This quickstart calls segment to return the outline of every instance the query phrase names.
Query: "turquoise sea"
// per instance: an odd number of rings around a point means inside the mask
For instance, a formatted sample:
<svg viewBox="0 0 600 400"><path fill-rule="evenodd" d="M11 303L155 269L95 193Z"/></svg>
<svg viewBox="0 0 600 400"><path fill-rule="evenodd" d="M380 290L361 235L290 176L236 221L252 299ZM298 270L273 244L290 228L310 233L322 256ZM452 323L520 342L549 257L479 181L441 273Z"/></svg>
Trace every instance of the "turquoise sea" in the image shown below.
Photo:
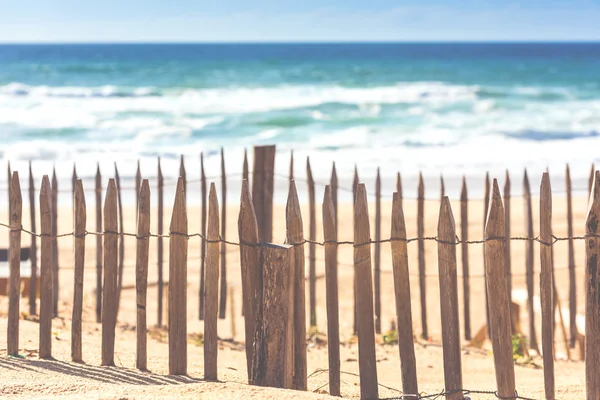
<svg viewBox="0 0 600 400"><path fill-rule="evenodd" d="M431 181L443 173L448 180L458 180L463 173L480 182L485 170L500 178L506 169L519 175L526 166L536 174L548 167L560 183L566 161L570 163L575 182L583 188L591 162L600 160L600 43L507 43L365 44L244 44L0 45L0 156L23 172L27 161L33 159L36 172L44 173L55 163L60 178L69 179L74 161L81 177L92 177L98 160L108 174L116 160L125 179L133 176L138 158L148 175L155 175L157 155L162 157L166 175L177 176L179 154L186 156L190 176L198 176L199 154L204 151L208 175L218 175L220 146L226 148L228 173L240 173L243 148L258 144L278 144L277 169L285 175L291 149L295 151L298 175L304 175L304 156L310 156L316 179L327 180L334 160L343 179L349 182L356 162L362 175L372 178L378 165L391 191L396 170L411 180L421 170Z"/></svg>

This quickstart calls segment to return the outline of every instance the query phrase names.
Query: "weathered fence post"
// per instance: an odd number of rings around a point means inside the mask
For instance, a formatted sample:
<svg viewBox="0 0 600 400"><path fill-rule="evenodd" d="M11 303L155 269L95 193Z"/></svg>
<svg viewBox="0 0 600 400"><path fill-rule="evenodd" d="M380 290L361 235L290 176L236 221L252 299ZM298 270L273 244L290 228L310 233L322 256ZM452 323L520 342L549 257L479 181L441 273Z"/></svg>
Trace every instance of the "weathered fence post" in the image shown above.
<svg viewBox="0 0 600 400"><path fill-rule="evenodd" d="M248 150L244 149L244 154L243 167L242 178L243 182L245 180L250 186L249 175L249 171L247 155L247 151Z"/></svg>
<svg viewBox="0 0 600 400"><path fill-rule="evenodd" d="M392 212L391 239L392 237L391 245L397 322L399 349L401 362L402 388L405 394L418 395L418 390L412 320L411 304L410 283L405 221L400 193L396 192L393 196Z"/></svg>
<svg viewBox="0 0 600 400"><path fill-rule="evenodd" d="M207 208L207 197L206 178L204 166L204 156L202 152L200 155L201 181L201 194L202 198L201 217L201 250L200 273L199 302L199 319L204 320L205 283L205 273L206 251Z"/></svg>
<svg viewBox="0 0 600 400"><path fill-rule="evenodd" d="M503 204L497 182L494 178L492 197L485 232L486 284L489 295L489 302L490 321L489 330L491 334L493 349L496 378L498 390L497 396L511 398L515 396L515 388L514 365L512 350L511 322L510 306L508 299L504 258L506 254L505 247L506 242Z"/></svg>
<svg viewBox="0 0 600 400"><path fill-rule="evenodd" d="M255 385L285 388L292 388L294 371L293 356L293 347L294 281L293 246L283 245L262 244L261 254L262 272L262 297L259 302L255 339L254 356L252 364L252 380Z"/></svg>
<svg viewBox="0 0 600 400"><path fill-rule="evenodd" d="M445 185L443 177L443 174L440 174L440 194L441 192L440 198L442 202L444 195L445 197Z"/></svg>
<svg viewBox="0 0 600 400"><path fill-rule="evenodd" d="M10 204L11 200L11 190L12 174L11 170L10 161L8 161L7 164L7 172L8 200L8 210L9 214L8 219L10 222L11 214Z"/></svg>
<svg viewBox="0 0 600 400"><path fill-rule="evenodd" d="M488 216L490 200L490 183L489 172L486 172L485 181L484 204L483 229L485 232L486 223ZM491 336L490 322L489 299L489 295L487 286L484 282L485 303L486 315L486 324L488 336ZM485 255L485 251L486 247L484 242L483 247L483 254L484 276L487 272L486 264L487 260Z"/></svg>
<svg viewBox="0 0 600 400"><path fill-rule="evenodd" d="M256 311L258 306L258 302L262 297L262 272L260 268L260 249L258 246L258 229L252 201L247 180L243 180L242 185L240 203L240 211L238 221L238 226L240 245L240 260L243 308L245 315L244 321L245 325L245 342L247 366L248 377L249 383L252 383L251 378L253 353L254 337L256 321Z"/></svg>
<svg viewBox="0 0 600 400"><path fill-rule="evenodd" d="M397 172L396 183L396 191L398 194L400 205L402 205L403 201L402 181L401 174L400 172Z"/></svg>
<svg viewBox="0 0 600 400"><path fill-rule="evenodd" d="M574 348L576 343L577 335L576 317L577 309L576 307L577 303L576 278L575 263L573 233L572 191L569 165L567 163L565 176L566 184L567 208L567 236L569 237L568 244L568 257L569 279L569 314L570 336L570 348Z"/></svg>
<svg viewBox="0 0 600 400"><path fill-rule="evenodd" d="M293 150L291 150L290 157L289 176L289 181L295 180L294 179L294 157Z"/></svg>
<svg viewBox="0 0 600 400"><path fill-rule="evenodd" d="M121 191L120 178L118 171L116 162L114 163L115 173L115 179L117 192L118 208L118 221L119 233L118 256L118 272L117 295L117 303L116 309L118 314L120 303L121 294L123 282L124 255L125 247L124 242L123 211Z"/></svg>
<svg viewBox="0 0 600 400"><path fill-rule="evenodd" d="M72 188L73 212L76 212L74 211L75 205L74 198L76 187L77 181L78 179L76 169L76 165L74 162L73 166L72 181Z"/></svg>
<svg viewBox="0 0 600 400"><path fill-rule="evenodd" d="M44 175L42 181L39 199L40 203L41 246L40 273L40 316L39 339L39 357L43 359L51 357L52 342L51 329L52 325L53 297L53 281L52 277L53 273L52 262L52 203L51 186L48 176Z"/></svg>
<svg viewBox="0 0 600 400"><path fill-rule="evenodd" d="M308 245L309 249L309 293L310 315L310 326L312 327L317 325L316 309L316 247L314 243L316 239L316 226L315 193L315 185L312 174L309 158L307 156L307 161L306 165L307 171L308 195L309 199L309 239L310 241Z"/></svg>
<svg viewBox="0 0 600 400"><path fill-rule="evenodd" d="M117 269L118 255L117 241L118 237L117 226L117 191L114 179L110 179L108 185L104 205L104 276L102 310L102 365L109 366L114 365L114 355L115 333L118 306L117 297L118 293L117 286L117 277L118 273Z"/></svg>
<svg viewBox="0 0 600 400"><path fill-rule="evenodd" d="M465 340L471 340L470 308L469 268L468 242L468 196L466 179L463 174L460 199L461 207L461 255L463 279L464 315L464 320Z"/></svg>
<svg viewBox="0 0 600 400"><path fill-rule="evenodd" d="M74 196L74 292L72 316L71 356L74 362L82 362L82 319L84 274L85 252L86 222L86 205L82 182L81 180L77 180L75 185Z"/></svg>
<svg viewBox="0 0 600 400"><path fill-rule="evenodd" d="M187 371L187 327L186 323L187 309L186 303L187 297L187 262L188 240L188 225L185 192L182 178L178 178L170 230L169 274L168 325L169 355L169 375L185 375Z"/></svg>
<svg viewBox="0 0 600 400"><path fill-rule="evenodd" d="M586 261L585 280L586 284L585 333L585 370L587 399L598 399L600 391L600 280L598 276L600 253L600 172L596 170L590 198L590 205L586 220Z"/></svg>
<svg viewBox="0 0 600 400"><path fill-rule="evenodd" d="M441 320L443 344L445 391L450 393L446 396L451 400L459 400L463 398L462 389L462 379L460 333L459 324L457 278L456 245L456 233L454 219L448 197L443 196L440 208L438 227L438 258Z"/></svg>
<svg viewBox="0 0 600 400"><path fill-rule="evenodd" d="M540 353L537 341L535 326L534 295L534 275L533 271L534 257L533 239L526 241L525 245L526 265L526 282L528 297L529 334L530 348ZM524 214L526 236L529 238L533 238L533 217L531 196L530 185L527 172L525 168L523 183L523 196L525 209Z"/></svg>
<svg viewBox="0 0 600 400"><path fill-rule="evenodd" d="M185 168L184 157L182 153L180 156L180 161L179 178L180 176L183 180L183 184L184 192L186 195L187 197L187 185L186 170Z"/></svg>
<svg viewBox="0 0 600 400"><path fill-rule="evenodd" d="M354 274L353 279L353 312L354 310L353 319L353 334L356 335L358 334L357 319L357 314L356 301L357 303L356 294L356 277ZM353 214L355 213L356 207L356 201L357 189L359 181L357 166L355 165L354 173L354 177L352 187L352 194Z"/></svg>
<svg viewBox="0 0 600 400"><path fill-rule="evenodd" d="M338 227L338 180L335 162L334 162L332 167L332 171L330 181L330 186L333 209L334 214L333 214L336 239L337 240L339 228ZM335 268L336 272L338 268L338 250L336 246Z"/></svg>
<svg viewBox="0 0 600 400"><path fill-rule="evenodd" d="M136 205L136 210L139 210L139 206L140 194L142 180L140 164L140 160L138 159L137 163L137 167L135 181L135 185Z"/></svg>
<svg viewBox="0 0 600 400"><path fill-rule="evenodd" d="M147 370L147 291L149 251L151 211L149 181L145 179L140 184L139 198L137 212L136 262L136 292L137 314L136 334L137 342L137 350L136 367L141 370Z"/></svg>
<svg viewBox="0 0 600 400"><path fill-rule="evenodd" d="M544 373L545 394L547 399L554 399L554 336L553 315L554 311L553 290L552 261L552 200L549 173L543 173L540 191L540 261L541 265L540 280L540 293L542 320L542 342Z"/></svg>
<svg viewBox="0 0 600 400"><path fill-rule="evenodd" d="M55 170L53 167L52 186L52 224L53 248L52 252L53 256L53 317L58 317L59 279L58 252L57 237L57 228L58 220L57 213L58 191L57 179Z"/></svg>
<svg viewBox="0 0 600 400"><path fill-rule="evenodd" d="M294 247L292 251L294 270L294 283L293 287L294 293L294 310L293 314L294 322L294 369L293 388L301 390L307 390L307 371L306 338L305 282L305 268L304 245L303 226L302 217L295 183L293 180L290 184L286 208L286 242Z"/></svg>
<svg viewBox="0 0 600 400"><path fill-rule="evenodd" d="M426 290L425 251L423 236L424 238L424 184L422 174L420 171L419 176L418 190L417 223L418 249L419 279L420 289L421 324L422 326L422 338L428 339L427 319Z"/></svg>
<svg viewBox="0 0 600 400"><path fill-rule="evenodd" d="M381 183L380 170L378 166L377 171L375 189L375 230L374 261L374 280L375 302L375 330L377 334L381 334L381 246L380 242L381 238Z"/></svg>
<svg viewBox="0 0 600 400"><path fill-rule="evenodd" d="M161 168L160 157L158 159L157 188L158 215L157 228L158 237L157 240L157 268L158 278L157 317L157 323L158 327L162 327L163 315L164 278L163 265L163 237L162 239L164 222L163 211L163 195L164 181Z"/></svg>
<svg viewBox="0 0 600 400"><path fill-rule="evenodd" d="M510 178L508 170L506 170L505 177L503 192L503 201L505 212L505 234L507 238L511 238L510 219L510 212L511 195L510 193L511 189L511 185ZM511 261L511 242L509 239L506 243L505 267L507 279L509 300L509 304L512 305L512 284ZM517 332L516 331L516 327L512 325L511 321L511 328L513 333Z"/></svg>
<svg viewBox="0 0 600 400"><path fill-rule="evenodd" d="M37 315L37 302L36 304L38 282L37 275L37 268L38 264L37 259L37 243L35 205L35 190L32 169L32 164L30 160L29 165L29 194L30 214L31 228L30 226L31 234L30 256L31 266L30 288L29 299L29 311L30 315Z"/></svg>
<svg viewBox="0 0 600 400"><path fill-rule="evenodd" d="M228 286L227 281L226 243L226 228L227 224L226 220L227 212L227 181L224 152L223 148L221 148L221 196L222 200L221 213L221 237L223 240L220 244L220 290L219 313L219 318L222 319L226 318Z"/></svg>
<svg viewBox="0 0 600 400"><path fill-rule="evenodd" d="M325 190L322 208L324 248L326 283L327 325L328 353L329 360L329 391L331 396L340 396L340 358L338 294L337 265L337 233L335 217L335 210L332 195L331 187L327 185Z"/></svg>
<svg viewBox="0 0 600 400"><path fill-rule="evenodd" d="M272 241L272 228L274 175L275 153L276 149L275 146L254 146L254 163L252 185L252 196L258 224L260 241L266 243Z"/></svg>
<svg viewBox="0 0 600 400"><path fill-rule="evenodd" d="M20 308L20 267L21 245L22 219L22 202L21 191L18 172L14 171L10 183L10 211L11 215L10 222L9 249L8 255L9 257L10 277L9 284L9 296L7 340L7 354L10 356L17 356L19 347L19 330Z"/></svg>
<svg viewBox="0 0 600 400"><path fill-rule="evenodd" d="M217 330L219 285L218 287L219 273L219 209L215 185L211 183L209 194L209 203L207 233L206 274L205 306L204 323L204 378L207 380L217 380Z"/></svg>
<svg viewBox="0 0 600 400"><path fill-rule="evenodd" d="M102 181L99 164L97 164L97 169L95 179L95 196L96 226L96 306L96 322L101 323L102 303L102 276L103 254L103 238L101 234L102 232Z"/></svg>
<svg viewBox="0 0 600 400"><path fill-rule="evenodd" d="M588 197L590 197L592 192L594 182L595 172L595 167L594 163L592 163L590 172L588 180Z"/></svg>
<svg viewBox="0 0 600 400"><path fill-rule="evenodd" d="M357 317L359 349L360 390L362 399L378 399L378 392L377 368L376 361L373 302L373 296L371 268L370 233L367 194L364 184L358 184L354 218L354 266L356 279Z"/></svg>

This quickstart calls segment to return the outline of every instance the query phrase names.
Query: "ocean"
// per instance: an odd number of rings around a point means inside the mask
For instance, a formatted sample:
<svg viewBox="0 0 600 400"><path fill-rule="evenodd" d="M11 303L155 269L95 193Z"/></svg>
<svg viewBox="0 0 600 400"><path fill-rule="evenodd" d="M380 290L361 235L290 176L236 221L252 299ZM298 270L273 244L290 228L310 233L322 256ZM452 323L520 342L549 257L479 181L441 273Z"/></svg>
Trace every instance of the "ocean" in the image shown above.
<svg viewBox="0 0 600 400"><path fill-rule="evenodd" d="M456 43L432 44L363 43L359 44L188 44L0 45L0 156L24 177L30 159L38 179L55 165L60 180L68 185L74 165L88 187L99 163L105 177L113 174L113 162L117 162L122 179L131 182L139 159L144 177L156 176L156 158L161 156L164 175L173 180L178 174L179 155L184 155L190 179L199 177L199 154L204 151L207 176L218 181L221 146L225 149L227 174L239 181L244 148L265 144L277 144L277 169L284 186L290 152L294 150L296 177L305 178L305 157L309 156L316 181L327 182L334 160L342 186L349 187L356 164L363 181L371 185L379 166L386 194L394 189L396 171L402 172L407 196L415 193L415 180L420 170L430 184L432 197L436 196L440 174L444 174L449 195L458 195L460 178L464 173L478 198L485 172L502 180L506 169L512 174L514 191L518 192L524 167L530 170L535 193L541 172L549 167L557 192L564 188L564 167L569 162L575 188L585 192L591 162L600 162L600 43Z"/></svg>

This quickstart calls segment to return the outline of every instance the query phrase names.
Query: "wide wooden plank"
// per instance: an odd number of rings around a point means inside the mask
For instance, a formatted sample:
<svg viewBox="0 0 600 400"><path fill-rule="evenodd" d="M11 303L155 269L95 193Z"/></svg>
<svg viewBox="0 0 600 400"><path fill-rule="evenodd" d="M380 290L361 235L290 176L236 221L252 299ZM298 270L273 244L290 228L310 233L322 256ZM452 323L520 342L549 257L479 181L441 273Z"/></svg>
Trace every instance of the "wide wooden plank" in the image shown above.
<svg viewBox="0 0 600 400"><path fill-rule="evenodd" d="M407 244L407 238L404 215L400 193L396 192L393 196L391 230L391 246L396 310L401 373L402 379L402 389L405 394L419 394L418 388L412 319L410 284Z"/></svg>
<svg viewBox="0 0 600 400"><path fill-rule="evenodd" d="M364 184L358 184L354 218L354 267L356 279L356 299L359 351L360 392L362 399L378 399L378 387L375 345L374 315L373 308L373 283L371 271L370 228L366 188Z"/></svg>
<svg viewBox="0 0 600 400"><path fill-rule="evenodd" d="M86 220L86 204L82 181L78 179L75 184L74 197L74 288L72 318L71 353L72 362L82 362L82 323L84 272L85 254Z"/></svg>
<svg viewBox="0 0 600 400"><path fill-rule="evenodd" d="M468 193L466 179L463 174L460 199L461 209L461 254L463 283L463 303L465 340L470 341L471 339L471 327L470 304L469 270L469 246L467 242L469 238L468 231Z"/></svg>
<svg viewBox="0 0 600 400"><path fill-rule="evenodd" d="M102 314L102 365L109 366L114 366L115 331L117 315L118 302L117 304L118 288L117 280L118 272L118 250L117 243L118 239L117 200L117 191L114 179L110 179L108 185L104 205L104 278L103 291Z"/></svg>
<svg viewBox="0 0 600 400"><path fill-rule="evenodd" d="M286 239L287 243L293 246L294 280L294 370L293 388L301 390L307 390L307 384L306 327L305 290L305 263L304 246L303 225L298 196L294 180L290 184L286 208Z"/></svg>
<svg viewBox="0 0 600 400"><path fill-rule="evenodd" d="M44 175L42 181L39 199L40 203L41 246L40 253L40 316L39 339L39 357L43 359L52 357L52 335L53 281L52 277L53 273L52 262L52 202L51 185L48 176Z"/></svg>
<svg viewBox="0 0 600 400"><path fill-rule="evenodd" d="M266 243L272 241L273 218L274 168L276 148L273 144L272 146L254 146L254 163L252 185L252 196L258 224L260 241Z"/></svg>
<svg viewBox="0 0 600 400"><path fill-rule="evenodd" d="M217 322L218 318L219 268L220 245L219 240L219 209L215 184L211 183L209 194L208 223L207 232L206 273L205 302L204 327L204 378L207 380L217 380Z"/></svg>
<svg viewBox="0 0 600 400"><path fill-rule="evenodd" d="M511 397L515 395L515 387L514 364L512 350L511 313L507 290L507 283L504 258L506 253L505 248L506 243L504 215L504 210L497 180L494 178L491 202L485 229L486 286L489 294L489 307L490 321L489 330L492 341L498 396L505 397Z"/></svg>
<svg viewBox="0 0 600 400"><path fill-rule="evenodd" d="M97 164L97 169L95 179L95 199L96 221L96 231L99 235L96 235L96 323L101 323L102 297L102 277L103 255L103 238L100 234L103 230L102 207L102 179L99 164Z"/></svg>
<svg viewBox="0 0 600 400"><path fill-rule="evenodd" d="M258 302L262 295L262 272L260 266L260 249L258 246L258 228L248 183L245 179L242 184L240 204L240 211L238 219L238 228L240 244L240 260L243 308L245 315L244 321L245 325L245 342L247 366L248 378L250 384L251 378L255 328L256 322L256 311L258 307Z"/></svg>
<svg viewBox="0 0 600 400"><path fill-rule="evenodd" d="M316 305L316 246L314 242L316 239L316 210L315 187L315 183L313 179L309 158L307 157L306 167L307 171L308 196L309 200L309 239L310 241L308 245L309 249L309 294L310 316L310 326L312 327L317 325Z"/></svg>
<svg viewBox="0 0 600 400"><path fill-rule="evenodd" d="M596 171L594 177L590 199L590 204L586 220L586 250L585 291L586 295L585 322L585 375L587 399L600 399L600 393L600 281L599 276L600 262L600 171Z"/></svg>
<svg viewBox="0 0 600 400"><path fill-rule="evenodd" d="M426 277L425 254L425 244L423 239L424 235L424 183L422 173L419 173L418 193L417 204L417 225L418 247L418 256L419 278L420 294L421 322L422 330L421 335L423 339L428 339L427 317L426 292Z"/></svg>
<svg viewBox="0 0 600 400"><path fill-rule="evenodd" d="M8 253L10 274L8 295L9 299L7 326L7 352L9 356L17 356L19 347L19 330L20 308L20 267L22 220L22 198L18 172L14 171L11 178L10 185L10 212L11 216L10 220L9 249Z"/></svg>
<svg viewBox="0 0 600 400"><path fill-rule="evenodd" d="M328 344L329 386L329 393L333 396L340 396L340 350L339 327L338 280L337 275L337 231L335 223L335 210L332 195L331 185L326 185L322 207L323 229L323 235L325 243L324 248L326 283L327 334Z"/></svg>
<svg viewBox="0 0 600 400"><path fill-rule="evenodd" d="M186 205L186 198L184 188L183 179L179 178L177 184L170 229L168 304L168 330L169 352L169 375L187 375L187 370L187 262L188 240L188 223Z"/></svg>
<svg viewBox="0 0 600 400"><path fill-rule="evenodd" d="M38 282L37 270L38 266L37 247L37 229L36 224L35 187L32 169L32 164L30 160L29 165L29 189L30 219L31 224L30 229L31 233L30 238L31 242L30 247L30 255L31 269L30 282L29 305L29 311L30 315L37 315L37 302L36 300L39 283Z"/></svg>
<svg viewBox="0 0 600 400"><path fill-rule="evenodd" d="M141 370L147 370L147 291L150 230L151 213L149 181L145 179L140 183L140 188L137 215L136 261L136 300L137 308L136 341L137 345L136 358L136 367Z"/></svg>

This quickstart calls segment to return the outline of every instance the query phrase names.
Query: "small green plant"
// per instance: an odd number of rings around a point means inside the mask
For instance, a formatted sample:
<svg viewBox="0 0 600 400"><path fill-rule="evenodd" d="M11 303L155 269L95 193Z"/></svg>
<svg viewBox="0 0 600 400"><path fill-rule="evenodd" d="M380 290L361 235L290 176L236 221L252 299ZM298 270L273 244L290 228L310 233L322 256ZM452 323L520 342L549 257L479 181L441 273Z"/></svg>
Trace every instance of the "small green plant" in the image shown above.
<svg viewBox="0 0 600 400"><path fill-rule="evenodd" d="M384 344L389 345L399 344L397 343L399 342L397 330L393 329L390 330L383 334L383 338Z"/></svg>
<svg viewBox="0 0 600 400"><path fill-rule="evenodd" d="M513 361L517 361L525 357L526 353L527 340L522 334L518 333L513 335L512 336L512 345Z"/></svg>

